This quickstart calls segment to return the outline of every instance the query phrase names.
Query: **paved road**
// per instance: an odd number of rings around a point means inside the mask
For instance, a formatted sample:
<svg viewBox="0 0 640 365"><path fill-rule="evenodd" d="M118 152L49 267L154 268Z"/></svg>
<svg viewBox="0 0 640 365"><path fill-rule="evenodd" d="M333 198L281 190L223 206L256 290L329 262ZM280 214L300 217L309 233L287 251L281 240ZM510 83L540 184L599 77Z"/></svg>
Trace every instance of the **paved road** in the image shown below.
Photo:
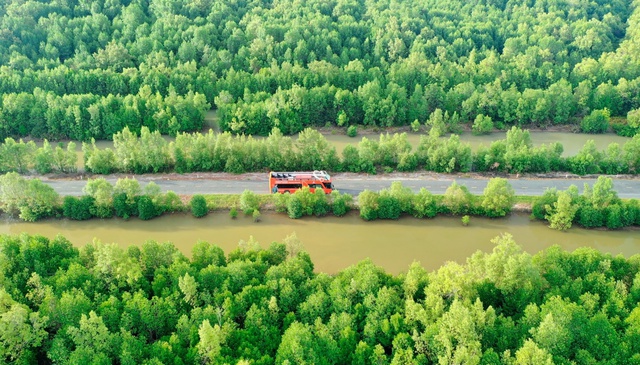
<svg viewBox="0 0 640 365"><path fill-rule="evenodd" d="M401 175L384 176L348 175L337 174L333 176L334 185L341 191L355 196L365 189L377 191L390 186L391 182L399 181L416 192L423 187L435 194L443 194L454 180L459 184L465 185L474 194L482 194L489 178L456 177L443 175L427 175L415 177L409 177ZM168 178L161 175L143 175L134 177L144 186L150 181L154 181L164 191L170 190L182 195L218 193L228 194L241 192L247 189L260 193L268 193L268 181L264 174L251 174L247 175L215 177L210 178L205 175L192 175L187 179ZM528 195L535 196L542 195L546 189L555 187L560 190L565 190L571 185L576 185L582 193L585 182L592 186L597 179L589 178L546 179L532 178L508 179L518 195ZM61 195L82 195L82 189L86 184L86 180L53 180L44 179L43 181L51 186ZM617 178L613 177L615 190L621 198L640 198L640 179ZM108 181L115 184L117 177L107 177Z"/></svg>

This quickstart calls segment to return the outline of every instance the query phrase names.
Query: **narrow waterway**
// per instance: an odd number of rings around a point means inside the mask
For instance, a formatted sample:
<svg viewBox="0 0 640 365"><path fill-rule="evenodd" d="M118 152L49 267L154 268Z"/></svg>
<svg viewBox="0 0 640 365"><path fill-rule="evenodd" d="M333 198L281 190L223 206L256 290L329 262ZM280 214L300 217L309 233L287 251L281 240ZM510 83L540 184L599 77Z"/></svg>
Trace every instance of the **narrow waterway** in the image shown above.
<svg viewBox="0 0 640 365"><path fill-rule="evenodd" d="M503 219L471 218L471 223L467 228L461 225L460 218L440 217L430 220L420 220L408 217L395 221L383 221L365 222L353 213L343 218L329 217L320 218L308 217L294 221L281 214L265 213L261 222L255 224L250 217L243 217L233 220L225 212L218 212L201 219L196 219L186 214L166 216L148 221L111 219L80 222L64 220L50 220L34 223L0 220L0 234L40 234L51 238L59 234L65 236L75 245L81 247L95 238L106 243L115 242L122 246L139 245L148 240L163 242L172 241L185 255L190 256L193 245L200 240L216 244L227 253L236 248L241 240L247 241L252 235L265 249L273 241L280 241L295 232L315 264L316 271L335 273L366 258L371 258L373 262L393 274L404 272L413 261L418 261L429 271L436 269L449 260L464 263L465 259L478 250L489 252L494 248L491 239L505 232L511 233L519 245L532 254L556 244L569 251L584 246L592 247L598 250L628 257L640 253L640 231L602 231L573 228L567 232L560 232L547 228L543 222L531 222L527 215L515 214Z"/></svg>

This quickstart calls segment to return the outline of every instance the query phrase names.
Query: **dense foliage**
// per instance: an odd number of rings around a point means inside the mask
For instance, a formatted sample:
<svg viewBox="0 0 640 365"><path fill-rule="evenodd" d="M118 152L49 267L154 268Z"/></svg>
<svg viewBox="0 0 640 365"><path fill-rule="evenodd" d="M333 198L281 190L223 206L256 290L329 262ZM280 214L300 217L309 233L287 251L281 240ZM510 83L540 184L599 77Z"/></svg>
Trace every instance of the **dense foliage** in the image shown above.
<svg viewBox="0 0 640 365"><path fill-rule="evenodd" d="M253 238L226 255L217 245L202 241L195 244L189 259L171 244L151 241L124 249L116 244L90 243L78 250L61 235L53 239L23 234L18 236L0 235L0 360L22 364L298 364L523 364L637 364L640 340L640 263L638 255L627 259L583 247L569 254L555 246L533 255L524 252L508 234L495 239L493 253L476 252L463 263L450 262L430 273L414 262L406 272L393 277L368 259L332 275L314 272L314 265L294 234L264 250Z"/></svg>
<svg viewBox="0 0 640 365"><path fill-rule="evenodd" d="M507 132L505 139L495 141L474 151L456 135L445 138L432 134L422 136L417 146L413 148L405 134L381 134L378 139L363 137L359 143L346 145L340 156L324 136L316 130L306 129L295 138L285 136L275 128L267 138L233 136L229 133L179 133L171 143L157 131L153 132L142 126L139 135L126 128L113 136L113 148L98 148L94 142L83 143L84 171L103 175L118 172L143 174L174 171L179 173L196 172L225 172L238 173L273 170L320 170L367 173L424 170L449 173L474 171L479 172L538 173L565 171L577 174L637 174L640 170L640 135L630 139L622 145L612 142L605 151L598 150L590 139L576 155L562 158L563 147L559 142L534 147L529 131L514 127ZM74 142L69 142L66 147L60 142L54 150L46 139L40 148L32 141L6 139L0 146L0 172L15 171L21 173L75 173L79 164Z"/></svg>
<svg viewBox="0 0 640 365"><path fill-rule="evenodd" d="M365 190L358 195L358 207L361 217L366 220L383 219L398 219L404 214L411 215L417 218L431 218L439 214L465 215L470 214L491 217L502 217L510 213L515 201L515 192L506 179L500 178L492 178L481 196L473 196L464 185L458 185L455 180L442 196L436 196L423 187L418 193L414 193L408 188L402 186L401 182L393 182L389 188L376 192Z"/></svg>
<svg viewBox="0 0 640 365"><path fill-rule="evenodd" d="M420 1L282 0L225 1L213 0L186 2L172 0L56 1L11 0L0 3L0 139L30 135L51 138L107 138L126 125L136 132L143 126L169 133L197 129L208 104L218 108L221 128L230 132L267 135L275 125L288 135L310 126L365 124L379 126L408 125L416 120L423 124L438 107L460 122L472 122L481 113L499 126L564 124L606 107L614 118L640 108L640 8L636 0L486 1L436 0Z"/></svg>
<svg viewBox="0 0 640 365"><path fill-rule="evenodd" d="M14 172L0 176L0 210L10 216L20 218L26 221L34 221L45 218L54 217L63 217L74 220L86 220L94 217L101 218L110 218L116 216L125 219L136 216L143 220L152 219L164 213L185 211L186 208L178 195L171 191L162 193L159 186L151 181L142 188L137 180L125 178L117 180L115 186L103 178L89 179L83 190L85 195L80 197L68 196L61 198L57 192L50 186L37 179L26 179ZM194 216L199 217L207 214L208 209L202 196L193 195L195 201Z"/></svg>
<svg viewBox="0 0 640 365"><path fill-rule="evenodd" d="M242 136L233 136L229 133L179 134L174 142L168 142L157 132L151 132L143 127L140 137L126 129L114 136L114 148L99 149L95 144L83 143L86 171L97 173L128 172L139 173L173 171L181 173L203 171L220 171L238 173L259 171L316 170L375 173L379 172L424 170L449 173L475 171L479 172L540 173L555 171L566 171L581 175L588 174L640 174L640 134L629 140L622 146L613 142L606 151L598 151L590 140L577 155L562 158L563 146L558 142L547 145L533 146L529 131L514 127L507 132L505 139L492 142L489 146L482 146L475 152L455 134L446 139L434 135L422 136L417 147L413 149L405 134L381 134L378 139L363 137L360 143L347 145L340 156L322 134L312 129L303 130L295 140L282 134L278 129L274 129L267 138L257 138ZM23 157L22 167L28 168L28 157Z"/></svg>
<svg viewBox="0 0 640 365"><path fill-rule="evenodd" d="M532 216L535 218L548 220L552 229L567 230L575 223L586 228L606 227L611 230L634 225L640 225L640 206L639 201L635 199L621 200L613 189L612 179L601 176L592 187L585 183L582 195L579 194L577 187L573 185L565 191L558 191L554 189L547 190L544 195L534 200Z"/></svg>

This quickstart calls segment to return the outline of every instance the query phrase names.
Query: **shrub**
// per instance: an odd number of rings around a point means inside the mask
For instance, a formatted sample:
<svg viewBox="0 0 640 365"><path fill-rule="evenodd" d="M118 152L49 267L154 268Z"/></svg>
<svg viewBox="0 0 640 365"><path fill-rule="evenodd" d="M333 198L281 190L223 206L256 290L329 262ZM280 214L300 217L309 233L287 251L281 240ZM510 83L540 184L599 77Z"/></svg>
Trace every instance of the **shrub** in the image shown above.
<svg viewBox="0 0 640 365"><path fill-rule="evenodd" d="M461 214L465 214L471 211L473 203L473 196L465 186L459 185L454 181L450 187L445 191L442 202L444 206L449 212L455 215Z"/></svg>
<svg viewBox="0 0 640 365"><path fill-rule="evenodd" d="M437 202L435 196L425 188L421 188L419 192L413 196L412 203L412 208L411 212L414 217L419 218L432 218L436 216L437 212Z"/></svg>
<svg viewBox="0 0 640 365"><path fill-rule="evenodd" d="M91 213L92 215L98 218L112 218L114 215L114 210L113 206L95 205L92 208Z"/></svg>
<svg viewBox="0 0 640 365"><path fill-rule="evenodd" d="M608 206L606 210L606 227L609 229L617 229L623 227L623 223L622 210L619 204L613 204L615 205Z"/></svg>
<svg viewBox="0 0 640 365"><path fill-rule="evenodd" d="M206 200L204 196L199 194L195 194L192 198L190 203L192 215L197 218L203 217L207 215L209 211L207 205Z"/></svg>
<svg viewBox="0 0 640 365"><path fill-rule="evenodd" d="M357 127L354 125L352 125L347 128L347 136L352 137L352 138L357 136Z"/></svg>
<svg viewBox="0 0 640 365"><path fill-rule="evenodd" d="M477 135L490 134L494 127L491 117L483 115L484 114L479 114L475 119L472 128L472 134Z"/></svg>
<svg viewBox="0 0 640 365"><path fill-rule="evenodd" d="M583 204L578 210L576 214L577 216L577 223L582 226L586 228L590 228L601 227L604 225L604 218L603 211L594 207L590 204Z"/></svg>
<svg viewBox="0 0 640 365"><path fill-rule="evenodd" d="M274 203L276 211L276 212L281 213L286 213L287 211L287 207L288 201L291 195L289 194L275 194L274 197Z"/></svg>
<svg viewBox="0 0 640 365"><path fill-rule="evenodd" d="M260 203L258 195L252 191L246 189L241 195L239 205L240 203L240 208L246 216L247 215L251 214L256 210L260 208Z"/></svg>
<svg viewBox="0 0 640 365"><path fill-rule="evenodd" d="M632 199L633 200L623 201L623 221L625 226L640 225L640 200Z"/></svg>
<svg viewBox="0 0 640 365"><path fill-rule="evenodd" d="M232 207L230 210L229 215L231 219L236 219L238 215L238 212L236 207Z"/></svg>
<svg viewBox="0 0 640 365"><path fill-rule="evenodd" d="M329 213L330 209L329 203L328 203L326 195L322 189L316 189L314 193L315 201L313 208L313 214L318 217L325 216Z"/></svg>
<svg viewBox="0 0 640 365"><path fill-rule="evenodd" d="M158 202L157 207L163 211L161 212L180 212L185 210L185 206L180 198L174 191L168 191L162 195L158 198Z"/></svg>
<svg viewBox="0 0 640 365"><path fill-rule="evenodd" d="M470 222L470 218L469 215L464 215L461 220L463 226L468 226Z"/></svg>
<svg viewBox="0 0 640 365"><path fill-rule="evenodd" d="M331 199L332 201L331 206L333 214L338 217L343 216L351 209L351 205L353 198L350 194L341 194L335 190L331 194Z"/></svg>
<svg viewBox="0 0 640 365"><path fill-rule="evenodd" d="M419 121L416 118L411 124L411 128L413 132L419 132L420 130L421 125Z"/></svg>
<svg viewBox="0 0 640 365"><path fill-rule="evenodd" d="M126 193L119 193L114 195L113 201L113 205L114 211L116 216L124 219L128 219L129 217L137 215L137 205L135 201L131 202L128 199Z"/></svg>
<svg viewBox="0 0 640 365"><path fill-rule="evenodd" d="M402 211L399 200L395 197L391 196L387 194L380 194L378 198L378 205L377 218L382 219L397 219L401 216Z"/></svg>
<svg viewBox="0 0 640 365"><path fill-rule="evenodd" d="M296 191L293 195L297 197L301 203L302 209L302 215L310 215L314 214L314 211L318 197L313 192L312 194L309 187L304 187Z"/></svg>
<svg viewBox="0 0 640 365"><path fill-rule="evenodd" d="M553 188L545 190L542 196L539 197L534 200L532 206L532 216L536 219L542 220L551 213L548 209L548 207L552 207L558 198L558 193L557 189Z"/></svg>
<svg viewBox="0 0 640 365"><path fill-rule="evenodd" d="M378 200L379 196L376 192L365 190L358 195L358 204L360 212L361 217L366 220L375 220L378 216L377 212L379 205Z"/></svg>
<svg viewBox="0 0 640 365"><path fill-rule="evenodd" d="M609 128L610 114L609 110L605 108L600 110L593 110L589 116L584 117L581 123L581 131L585 133L605 133Z"/></svg>
<svg viewBox="0 0 640 365"><path fill-rule="evenodd" d="M481 205L485 215L489 217L500 217L504 216L510 212L515 201L515 191L506 179L502 178L492 178L488 183L483 193L483 199Z"/></svg>
<svg viewBox="0 0 640 365"><path fill-rule="evenodd" d="M158 216L163 212L153 203L152 198L146 195L138 197L138 217L143 220L148 220Z"/></svg>
<svg viewBox="0 0 640 365"><path fill-rule="evenodd" d="M295 194L290 196L287 202L287 213L289 217L293 219L297 219L303 216L303 205L299 195Z"/></svg>
<svg viewBox="0 0 640 365"><path fill-rule="evenodd" d="M261 214L259 210L257 209L253 211L252 215L254 222L259 222L261 219Z"/></svg>
<svg viewBox="0 0 640 365"><path fill-rule="evenodd" d="M89 196L85 196L78 198L71 196L65 196L63 203L63 216L70 219L75 220L85 220L89 219L93 216L91 212L94 205L94 201L93 197Z"/></svg>
<svg viewBox="0 0 640 365"><path fill-rule="evenodd" d="M557 201L553 203L553 207L549 206L545 208L549 213L545 218L550 222L550 228L564 231L571 228L578 206L573 201L571 194L567 191L563 191L558 194Z"/></svg>

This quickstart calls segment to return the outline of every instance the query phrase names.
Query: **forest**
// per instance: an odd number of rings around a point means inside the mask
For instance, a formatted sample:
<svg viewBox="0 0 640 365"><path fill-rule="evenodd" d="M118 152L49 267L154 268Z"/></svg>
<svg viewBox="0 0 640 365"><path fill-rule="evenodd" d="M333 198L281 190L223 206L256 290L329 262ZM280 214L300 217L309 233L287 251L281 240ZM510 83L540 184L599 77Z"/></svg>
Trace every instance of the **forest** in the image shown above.
<svg viewBox="0 0 640 365"><path fill-rule="evenodd" d="M211 207L204 196L195 196L187 208L175 194L160 194L156 185L142 189L131 179L109 187L98 177L82 196L61 198L43 182L10 172L69 173L77 170L75 146L55 143L69 139L83 142L84 166L91 173L225 171L234 173L292 168L373 173L425 169L441 172L489 171L499 173L569 171L579 174L637 174L640 168L640 0L224 0L6 0L0 2L0 142L0 168L2 184L3 211L29 221L60 216L76 219L116 217L150 219L161 213L191 209L193 216L205 215ZM337 273L319 273L295 235L262 246L251 238L227 254L214 243L198 241L188 256L170 243L150 241L125 247L95 240L79 248L65 238L22 235L0 235L0 363L36 364L367 364L611 364L640 364L640 256L614 256L585 247L569 253L555 246L534 254L527 253L507 234L494 238L494 252L478 252L463 262L450 262L429 273L417 262L395 277L367 259ZM604 178L579 196L576 189L549 191L533 204L534 216L560 231L575 225L616 229L640 222L639 202L620 200ZM400 186L362 194L360 215L365 219L394 219L405 213L428 218L436 214L507 214L514 196L498 179L491 199L470 197L462 186L452 186L450 198L433 196L427 191L410 195ZM525 129L567 127L590 133L614 132L635 138L600 152L589 142L578 155L563 158L561 145L533 146ZM430 131L414 152L402 134L364 140L338 156L313 127L356 128L407 127ZM349 195L326 196L301 192L276 205L290 216L342 214L353 205ZM454 135L444 140L441 135L460 132L465 124L480 134L495 129L508 131L506 138L474 153ZM215 110L222 133L202 133L206 111ZM245 194L241 212L258 218L255 197ZM93 140L114 139L114 149L97 149ZM299 133L298 144L287 136ZM161 135L175 136L169 144ZM46 140L40 148L32 140Z"/></svg>
<svg viewBox="0 0 640 365"><path fill-rule="evenodd" d="M189 258L169 243L150 241L124 249L118 245L93 241L78 249L62 236L52 238L26 235L0 235L0 360L22 364L319 364L580 364L640 364L640 257L611 256L586 247L568 253L555 246L533 255L522 250L508 233L495 238L493 252L476 252L464 262L450 262L430 273L416 261L397 277L389 274L367 259L332 275L314 272L314 264L294 234L264 247L251 239L226 255L217 245L202 241L195 243Z"/></svg>
<svg viewBox="0 0 640 365"><path fill-rule="evenodd" d="M640 126L640 3L629 0L479 0L375 1L353 0L201 0L190 2L171 0L24 1L11 0L0 3L0 139L25 137L75 140L107 139L127 125L135 133L143 126L172 135L201 128L204 110L217 108L221 130L241 134L267 135L276 126L286 135L311 127L360 125L382 127L424 124L436 108L441 110L457 124L473 122L481 115L499 128L576 124L595 111L615 117L614 130L626 135L634 135Z"/></svg>

